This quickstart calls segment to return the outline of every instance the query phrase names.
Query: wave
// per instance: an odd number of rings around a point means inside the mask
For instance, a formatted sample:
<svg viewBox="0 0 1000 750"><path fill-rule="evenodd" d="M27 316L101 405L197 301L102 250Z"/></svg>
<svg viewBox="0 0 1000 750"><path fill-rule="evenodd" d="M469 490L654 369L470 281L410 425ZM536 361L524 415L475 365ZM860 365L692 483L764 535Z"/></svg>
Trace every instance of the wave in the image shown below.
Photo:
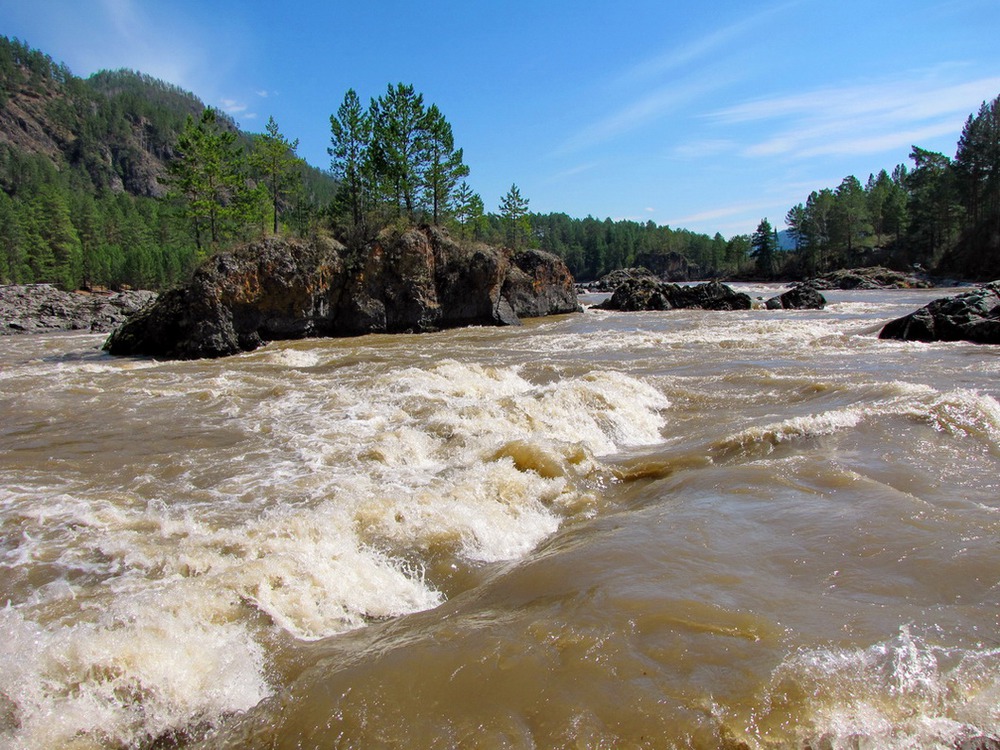
<svg viewBox="0 0 1000 750"><path fill-rule="evenodd" d="M428 568L453 561L472 566L522 557L558 529L565 517L590 511L602 454L660 441L669 402L657 389L625 373L598 371L535 385L515 370L447 361L372 375L362 367L326 373L316 357L268 354L266 365L291 368L284 388L250 368L215 371L188 365L165 369L133 392L165 415L182 410L199 447L151 463L125 484L95 485L68 474L50 487L45 473L6 483L2 499L4 543L0 565L5 572L31 569L34 585L0 613L0 626L9 636L0 648L0 744L58 747L85 735L124 745L142 744L247 709L272 692L263 647L270 624L299 641L320 639L376 621L435 607L445 600Z"/></svg>
<svg viewBox="0 0 1000 750"><path fill-rule="evenodd" d="M1000 404L992 396L965 389L957 389L941 393L931 387L898 382L875 386L883 397L828 411L795 417L758 426L753 426L714 442L708 450L716 461L741 460L769 455L778 445L827 436L852 430L864 425L877 425L883 420L896 417L927 425L940 432L975 439L996 455L1000 455Z"/></svg>
<svg viewBox="0 0 1000 750"><path fill-rule="evenodd" d="M1000 650L983 646L943 647L903 626L894 639L864 648L827 648L803 650L787 658L775 671L748 732L761 741L778 739L798 747L852 747L907 748L995 747L1000 741Z"/></svg>

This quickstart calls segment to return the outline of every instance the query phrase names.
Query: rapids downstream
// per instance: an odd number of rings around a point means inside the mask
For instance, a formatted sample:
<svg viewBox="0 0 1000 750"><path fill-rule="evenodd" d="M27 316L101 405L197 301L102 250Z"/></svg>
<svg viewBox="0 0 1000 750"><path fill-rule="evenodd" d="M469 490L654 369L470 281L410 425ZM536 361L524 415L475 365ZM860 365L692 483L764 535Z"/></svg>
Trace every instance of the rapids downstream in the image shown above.
<svg viewBox="0 0 1000 750"><path fill-rule="evenodd" d="M283 342L223 360L172 362L107 356L99 334L6 337L0 351L0 748L562 748L951 748L1000 733L1000 349L971 345L879 342L879 327L948 291L829 292L825 311L616 313L603 311L534 320L519 328L470 328L429 334ZM779 289L742 287L754 296L772 297Z"/></svg>

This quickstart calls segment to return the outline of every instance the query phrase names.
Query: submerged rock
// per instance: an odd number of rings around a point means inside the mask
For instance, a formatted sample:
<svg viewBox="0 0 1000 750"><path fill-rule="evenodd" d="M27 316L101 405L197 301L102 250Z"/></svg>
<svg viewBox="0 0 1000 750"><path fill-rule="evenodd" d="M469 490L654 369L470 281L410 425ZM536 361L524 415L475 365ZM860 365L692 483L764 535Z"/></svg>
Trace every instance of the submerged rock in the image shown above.
<svg viewBox="0 0 1000 750"><path fill-rule="evenodd" d="M133 354L185 359L224 356L253 349L270 340L323 336L346 336L377 332L417 332L469 325L515 325L520 318L579 311L571 274L561 260L547 253L461 245L436 228L424 227L399 233L385 233L356 255L334 241L305 241L271 237L212 257L195 273L189 285L169 291L114 332L104 346L111 354Z"/></svg>
<svg viewBox="0 0 1000 750"><path fill-rule="evenodd" d="M816 289L808 284L800 284L782 294L767 300L764 306L768 309L824 309L826 304L826 298Z"/></svg>
<svg viewBox="0 0 1000 750"><path fill-rule="evenodd" d="M662 282L650 277L629 278L618 286L610 298L596 307L600 309L626 311L685 309L726 310L747 310L752 308L752 300L748 295L735 291L728 286L716 281L694 286L680 286L676 284Z"/></svg>
<svg viewBox="0 0 1000 750"><path fill-rule="evenodd" d="M71 331L109 332L157 296L154 292L146 291L92 292L83 291L73 292L62 291L49 284L0 286L0 334L41 333Z"/></svg>
<svg viewBox="0 0 1000 750"><path fill-rule="evenodd" d="M1000 281L993 281L981 288L957 296L939 299L910 314L890 322L882 328L878 338L928 342L961 340L984 344L1000 344Z"/></svg>

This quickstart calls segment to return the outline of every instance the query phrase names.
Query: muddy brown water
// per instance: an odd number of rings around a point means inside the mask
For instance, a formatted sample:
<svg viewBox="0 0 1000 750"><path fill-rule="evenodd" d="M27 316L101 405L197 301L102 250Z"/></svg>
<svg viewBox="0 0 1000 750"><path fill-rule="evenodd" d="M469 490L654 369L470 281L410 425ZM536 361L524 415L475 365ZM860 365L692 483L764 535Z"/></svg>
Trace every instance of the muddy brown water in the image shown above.
<svg viewBox="0 0 1000 750"><path fill-rule="evenodd" d="M256 352L222 360L179 363L105 356L100 335L72 334L5 338L0 351L0 746L42 748L185 747L218 748L380 747L933 748L1000 733L1000 404L1000 350L968 344L911 344L876 340L879 325L944 294L943 291L831 292L826 311L618 313L597 311L530 322L523 327L271 344Z"/></svg>

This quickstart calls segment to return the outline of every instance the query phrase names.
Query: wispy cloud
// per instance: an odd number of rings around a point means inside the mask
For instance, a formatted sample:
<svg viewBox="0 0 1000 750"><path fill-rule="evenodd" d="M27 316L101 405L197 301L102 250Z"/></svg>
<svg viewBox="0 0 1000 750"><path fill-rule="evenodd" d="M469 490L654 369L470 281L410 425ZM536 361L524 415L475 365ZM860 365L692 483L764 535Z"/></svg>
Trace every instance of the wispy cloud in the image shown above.
<svg viewBox="0 0 1000 750"><path fill-rule="evenodd" d="M222 99L221 102L223 110L227 113L235 115L246 111L248 107L246 104L233 99Z"/></svg>
<svg viewBox="0 0 1000 750"><path fill-rule="evenodd" d="M720 62L720 50L731 48L738 40L777 14L793 5L799 4L802 0L794 0L773 5L753 15L717 29L691 42L635 64L612 78L610 88L617 92L623 89L637 90L625 103L569 136L557 150L556 154L564 154L603 144L662 120L695 100L741 80L746 74L736 66L727 65L724 59Z"/></svg>
<svg viewBox="0 0 1000 750"><path fill-rule="evenodd" d="M682 83L674 83L646 92L617 111L585 127L570 137L557 149L557 153L569 153L604 143L660 120L694 100L734 81L730 73L708 70Z"/></svg>
<svg viewBox="0 0 1000 750"><path fill-rule="evenodd" d="M853 86L831 87L787 95L752 100L714 112L709 117L718 124L729 126L760 126L776 120L781 125L763 137L751 135L742 152L745 156L806 158L821 155L876 153L907 146L920 141L956 132L969 114L978 108L980 102L994 97L1000 88L1000 77L989 77L961 82L944 82L932 70L904 79L895 79Z"/></svg>
<svg viewBox="0 0 1000 750"><path fill-rule="evenodd" d="M670 151L670 156L681 159L690 159L714 156L733 151L738 145L730 139L723 139L705 139L693 141L675 146Z"/></svg>
<svg viewBox="0 0 1000 750"><path fill-rule="evenodd" d="M795 5L800 4L800 0L794 0L774 5L750 16L713 31L687 44L642 61L623 72L615 80L616 85L625 85L658 77L704 58L719 50L724 48L781 12Z"/></svg>
<svg viewBox="0 0 1000 750"><path fill-rule="evenodd" d="M599 160L585 163L578 164L551 175L545 182L558 182L591 171L600 165Z"/></svg>

